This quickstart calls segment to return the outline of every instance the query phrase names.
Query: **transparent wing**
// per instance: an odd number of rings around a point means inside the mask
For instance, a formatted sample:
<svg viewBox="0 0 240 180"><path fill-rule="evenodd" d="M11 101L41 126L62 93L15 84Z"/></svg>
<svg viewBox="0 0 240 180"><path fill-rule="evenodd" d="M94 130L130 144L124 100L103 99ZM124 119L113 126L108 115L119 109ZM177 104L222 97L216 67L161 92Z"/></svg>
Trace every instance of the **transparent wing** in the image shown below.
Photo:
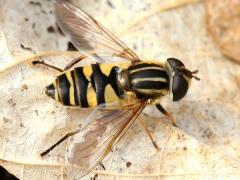
<svg viewBox="0 0 240 180"><path fill-rule="evenodd" d="M93 18L81 9L72 3L66 0L56 0L55 7L55 12L58 24L65 33L71 36L71 40L78 49L83 53L88 56L98 59L98 61L104 61L105 58L100 59L105 56L118 57L125 58L131 61L138 61L140 60L138 56L122 42Z"/></svg>
<svg viewBox="0 0 240 180"><path fill-rule="evenodd" d="M68 147L67 146L66 156L69 162L72 166L70 169L70 174L75 178L79 178L85 175L95 168L104 158L111 150L131 126L135 120L139 115L142 111L146 105L146 101L138 102L124 106L115 105L100 107L94 111L88 120L89 121L87 125L81 129L79 133L74 135L71 140Z"/></svg>

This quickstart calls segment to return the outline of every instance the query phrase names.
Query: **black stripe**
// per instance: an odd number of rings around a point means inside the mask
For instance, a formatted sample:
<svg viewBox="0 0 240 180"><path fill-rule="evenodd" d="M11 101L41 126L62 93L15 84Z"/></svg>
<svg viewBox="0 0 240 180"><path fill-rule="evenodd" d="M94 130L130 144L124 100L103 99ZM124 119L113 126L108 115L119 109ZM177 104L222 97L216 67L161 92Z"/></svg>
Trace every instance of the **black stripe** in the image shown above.
<svg viewBox="0 0 240 180"><path fill-rule="evenodd" d="M83 72L83 67L77 67L79 68L75 68L74 71L75 71L77 76L78 82L77 86L79 87L80 91L80 103L81 107L89 107L89 105L87 99L87 90L89 81L88 81Z"/></svg>
<svg viewBox="0 0 240 180"><path fill-rule="evenodd" d="M62 75L58 76L58 84L60 92L58 93L61 93L60 97L62 97L62 103L65 105L70 105L69 94L70 83L69 82L66 76L66 74L60 74Z"/></svg>
<svg viewBox="0 0 240 180"><path fill-rule="evenodd" d="M168 84L164 82L154 81L139 81L141 82L134 83L132 86L133 89L156 89L154 90L166 89L168 86Z"/></svg>
<svg viewBox="0 0 240 180"><path fill-rule="evenodd" d="M95 82L94 79L94 75L91 75L90 79L91 77L91 83L94 90L96 92Z"/></svg>
<svg viewBox="0 0 240 180"><path fill-rule="evenodd" d="M71 71L71 76L73 81L74 89L74 95L75 105L79 105L78 94L77 95L77 90L76 85L77 87L75 78L74 74L74 70Z"/></svg>
<svg viewBox="0 0 240 180"><path fill-rule="evenodd" d="M147 69L149 70L143 70L136 72L130 74L131 80L133 80L139 78L162 78L160 77L167 79L168 79L167 73L165 71L161 70L151 69Z"/></svg>
<svg viewBox="0 0 240 180"><path fill-rule="evenodd" d="M128 70L131 71L129 70L134 70L139 68L150 67L155 67L164 68L162 66L152 63L139 63L141 64L134 65L129 67Z"/></svg>
<svg viewBox="0 0 240 180"><path fill-rule="evenodd" d="M105 103L105 98L104 96L105 92L105 88L108 83L108 79L107 76L102 73L100 68L99 64L94 64L90 65L92 66L93 73L91 77L91 82L94 89L96 93L97 97L97 101L98 105L101 104Z"/></svg>
<svg viewBox="0 0 240 180"><path fill-rule="evenodd" d="M124 94L123 90L122 90L118 87L117 78L117 72L118 68L116 66L114 67L113 67L111 71L109 77L108 75L108 80L113 89L115 93L118 97L122 96Z"/></svg>

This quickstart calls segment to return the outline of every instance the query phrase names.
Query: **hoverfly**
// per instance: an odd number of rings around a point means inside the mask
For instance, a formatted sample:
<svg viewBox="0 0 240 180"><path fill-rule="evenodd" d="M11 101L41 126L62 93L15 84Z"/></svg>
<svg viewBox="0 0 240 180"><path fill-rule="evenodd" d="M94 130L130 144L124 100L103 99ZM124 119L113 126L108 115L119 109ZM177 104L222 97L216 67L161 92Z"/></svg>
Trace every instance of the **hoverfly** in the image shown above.
<svg viewBox="0 0 240 180"><path fill-rule="evenodd" d="M74 4L65 0L57 0L55 4L55 12L57 21L64 33L70 35L72 43L85 55L70 62L63 70L48 64L42 61L34 61L33 64L42 64L59 71L60 75L46 88L46 95L58 101L67 106L75 106L83 108L95 107L93 113L89 116L87 125L74 131L68 133L56 143L45 151L40 154L44 156L69 137L72 138L67 149L66 154L69 163L81 169L82 173L77 175L81 177L85 175L96 167L119 141L147 105L152 104L154 105L173 122L173 116L163 108L159 102L163 96L170 94L173 101L178 101L186 95L192 78L199 80L195 75L198 71L189 71L182 62L175 58L168 58L164 64L147 61L142 61L135 52L134 52L92 17ZM74 67L78 62L88 58L94 59L96 63L86 66L78 67ZM116 63L120 60L125 60L131 63L126 67L122 67L108 61L109 58ZM157 146L150 132L145 128L155 147Z"/></svg>

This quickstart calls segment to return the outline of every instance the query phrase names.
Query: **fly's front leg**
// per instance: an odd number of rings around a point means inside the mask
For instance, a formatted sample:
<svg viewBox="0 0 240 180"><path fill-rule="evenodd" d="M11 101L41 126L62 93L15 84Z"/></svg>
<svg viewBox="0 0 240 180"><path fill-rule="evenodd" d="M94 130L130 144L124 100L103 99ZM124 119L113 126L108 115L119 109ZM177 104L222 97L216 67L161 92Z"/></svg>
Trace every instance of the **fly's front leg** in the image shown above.
<svg viewBox="0 0 240 180"><path fill-rule="evenodd" d="M168 112L163 108L161 104L156 104L157 109L165 115L167 116L173 126L177 127L177 126L174 119L172 115L172 113Z"/></svg>

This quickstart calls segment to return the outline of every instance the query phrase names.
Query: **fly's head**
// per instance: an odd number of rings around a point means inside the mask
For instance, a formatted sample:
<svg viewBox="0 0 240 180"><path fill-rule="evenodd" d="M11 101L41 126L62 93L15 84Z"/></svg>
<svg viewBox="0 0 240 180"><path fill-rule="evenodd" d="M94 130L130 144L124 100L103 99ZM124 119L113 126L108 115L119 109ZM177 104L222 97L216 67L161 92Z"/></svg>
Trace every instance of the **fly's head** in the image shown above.
<svg viewBox="0 0 240 180"><path fill-rule="evenodd" d="M168 58L165 64L165 67L167 71L169 78L169 86L170 94L173 99L173 101L178 101L183 98L186 94L189 88L191 81L192 77L193 78L196 80L200 80L195 74L199 73L198 72L198 70L192 71L188 70L185 66L180 60L173 58Z"/></svg>

